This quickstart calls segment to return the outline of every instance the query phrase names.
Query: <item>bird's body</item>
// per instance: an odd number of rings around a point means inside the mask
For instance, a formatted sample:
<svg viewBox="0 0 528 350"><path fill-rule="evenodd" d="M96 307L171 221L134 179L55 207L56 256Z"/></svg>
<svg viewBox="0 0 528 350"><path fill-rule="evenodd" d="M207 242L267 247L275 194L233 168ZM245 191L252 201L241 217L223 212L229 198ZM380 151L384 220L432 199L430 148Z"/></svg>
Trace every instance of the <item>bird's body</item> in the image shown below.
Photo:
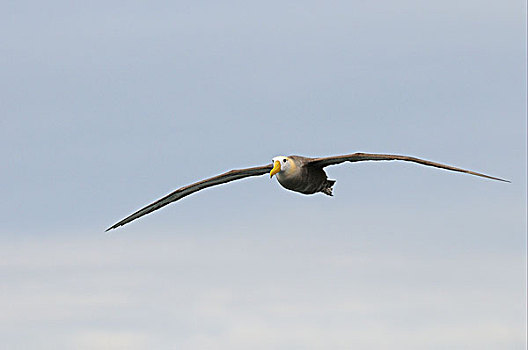
<svg viewBox="0 0 528 350"><path fill-rule="evenodd" d="M323 168L319 166L310 165L311 158L293 155L288 157L280 156L273 159L283 163L284 165L284 159L287 162L292 161L292 167L286 171L281 171L276 174L277 179L281 186L289 190L305 194L313 194L319 192L332 196L332 187L336 180L328 180L327 175Z"/></svg>
<svg viewBox="0 0 528 350"><path fill-rule="evenodd" d="M509 182L509 181L479 173L443 164L408 156L380 154L355 153L346 155L317 158L310 158L299 156L280 156L274 157L271 164L257 167L234 170L229 171L220 175L182 187L139 210L110 227L106 231L116 228L161 208L166 205L193 193L206 188L240 179L247 177L263 175L269 172L270 176L276 175L278 182L286 189L308 195L320 192L332 197L332 190L335 180L328 180L324 167L339 164L343 162L374 161L382 161L398 160L412 162L424 165L478 176L494 180Z"/></svg>

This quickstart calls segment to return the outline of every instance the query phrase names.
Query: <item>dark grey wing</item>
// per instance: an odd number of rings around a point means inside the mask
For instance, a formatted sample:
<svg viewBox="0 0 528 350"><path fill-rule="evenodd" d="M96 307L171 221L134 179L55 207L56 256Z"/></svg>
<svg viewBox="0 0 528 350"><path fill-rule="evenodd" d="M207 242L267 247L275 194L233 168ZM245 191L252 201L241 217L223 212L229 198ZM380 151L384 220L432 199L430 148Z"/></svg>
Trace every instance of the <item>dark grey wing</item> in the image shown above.
<svg viewBox="0 0 528 350"><path fill-rule="evenodd" d="M378 154L358 153L353 154L329 157L316 158L312 158L306 161L306 164L323 168L327 166L339 164L345 162L376 161L390 161L394 160L407 161L448 170L465 173L499 181L510 182L510 181L476 172L455 167L422 159L409 156L397 155Z"/></svg>
<svg viewBox="0 0 528 350"><path fill-rule="evenodd" d="M234 170L229 171L220 175L197 182L180 188L160 199L139 210L110 227L106 231L113 229L126 224L134 220L161 208L190 194L209 187L222 184L247 177L263 175L267 173L272 169L272 165Z"/></svg>

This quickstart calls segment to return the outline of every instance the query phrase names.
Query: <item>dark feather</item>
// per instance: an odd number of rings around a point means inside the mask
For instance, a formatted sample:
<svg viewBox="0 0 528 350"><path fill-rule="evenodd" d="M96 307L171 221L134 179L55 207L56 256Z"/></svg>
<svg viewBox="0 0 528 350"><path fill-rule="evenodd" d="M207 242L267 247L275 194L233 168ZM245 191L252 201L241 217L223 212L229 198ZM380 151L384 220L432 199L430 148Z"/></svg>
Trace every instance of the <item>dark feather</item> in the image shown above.
<svg viewBox="0 0 528 350"><path fill-rule="evenodd" d="M178 189L164 197L146 206L120 221L107 229L106 231L113 229L126 224L138 218L161 208L171 203L200 190L213 186L222 184L248 177L262 175L268 173L272 168L272 164L263 166L229 171L220 175L206 179Z"/></svg>
<svg viewBox="0 0 528 350"><path fill-rule="evenodd" d="M345 162L376 161L390 161L394 160L407 161L448 170L465 173L490 179L506 182L510 182L510 181L476 172L443 164L408 156L396 155L379 154L357 153L347 155L316 158L310 158L306 160L306 163L313 166L318 166L322 168L327 166L339 164Z"/></svg>

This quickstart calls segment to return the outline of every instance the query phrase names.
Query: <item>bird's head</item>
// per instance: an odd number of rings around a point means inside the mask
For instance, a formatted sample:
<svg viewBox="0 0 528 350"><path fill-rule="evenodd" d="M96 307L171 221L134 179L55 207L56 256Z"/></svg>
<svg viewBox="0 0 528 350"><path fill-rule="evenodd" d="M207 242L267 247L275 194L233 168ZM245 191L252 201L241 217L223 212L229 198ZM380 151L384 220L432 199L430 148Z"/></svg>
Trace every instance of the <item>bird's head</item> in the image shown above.
<svg viewBox="0 0 528 350"><path fill-rule="evenodd" d="M290 158L286 156L277 156L272 159L273 167L271 171L270 172L270 178L274 176L272 175L279 174L287 174L292 171L295 167L295 165L294 161Z"/></svg>

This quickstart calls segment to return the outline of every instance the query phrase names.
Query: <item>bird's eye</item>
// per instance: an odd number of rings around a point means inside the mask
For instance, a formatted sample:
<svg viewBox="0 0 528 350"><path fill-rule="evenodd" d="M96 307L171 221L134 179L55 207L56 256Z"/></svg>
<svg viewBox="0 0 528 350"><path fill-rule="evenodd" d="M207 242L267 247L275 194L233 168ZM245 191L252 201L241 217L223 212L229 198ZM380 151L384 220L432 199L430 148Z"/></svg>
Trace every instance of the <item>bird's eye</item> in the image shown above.
<svg viewBox="0 0 528 350"><path fill-rule="evenodd" d="M283 158L283 162L286 163L287 161L286 157L284 160Z"/></svg>

